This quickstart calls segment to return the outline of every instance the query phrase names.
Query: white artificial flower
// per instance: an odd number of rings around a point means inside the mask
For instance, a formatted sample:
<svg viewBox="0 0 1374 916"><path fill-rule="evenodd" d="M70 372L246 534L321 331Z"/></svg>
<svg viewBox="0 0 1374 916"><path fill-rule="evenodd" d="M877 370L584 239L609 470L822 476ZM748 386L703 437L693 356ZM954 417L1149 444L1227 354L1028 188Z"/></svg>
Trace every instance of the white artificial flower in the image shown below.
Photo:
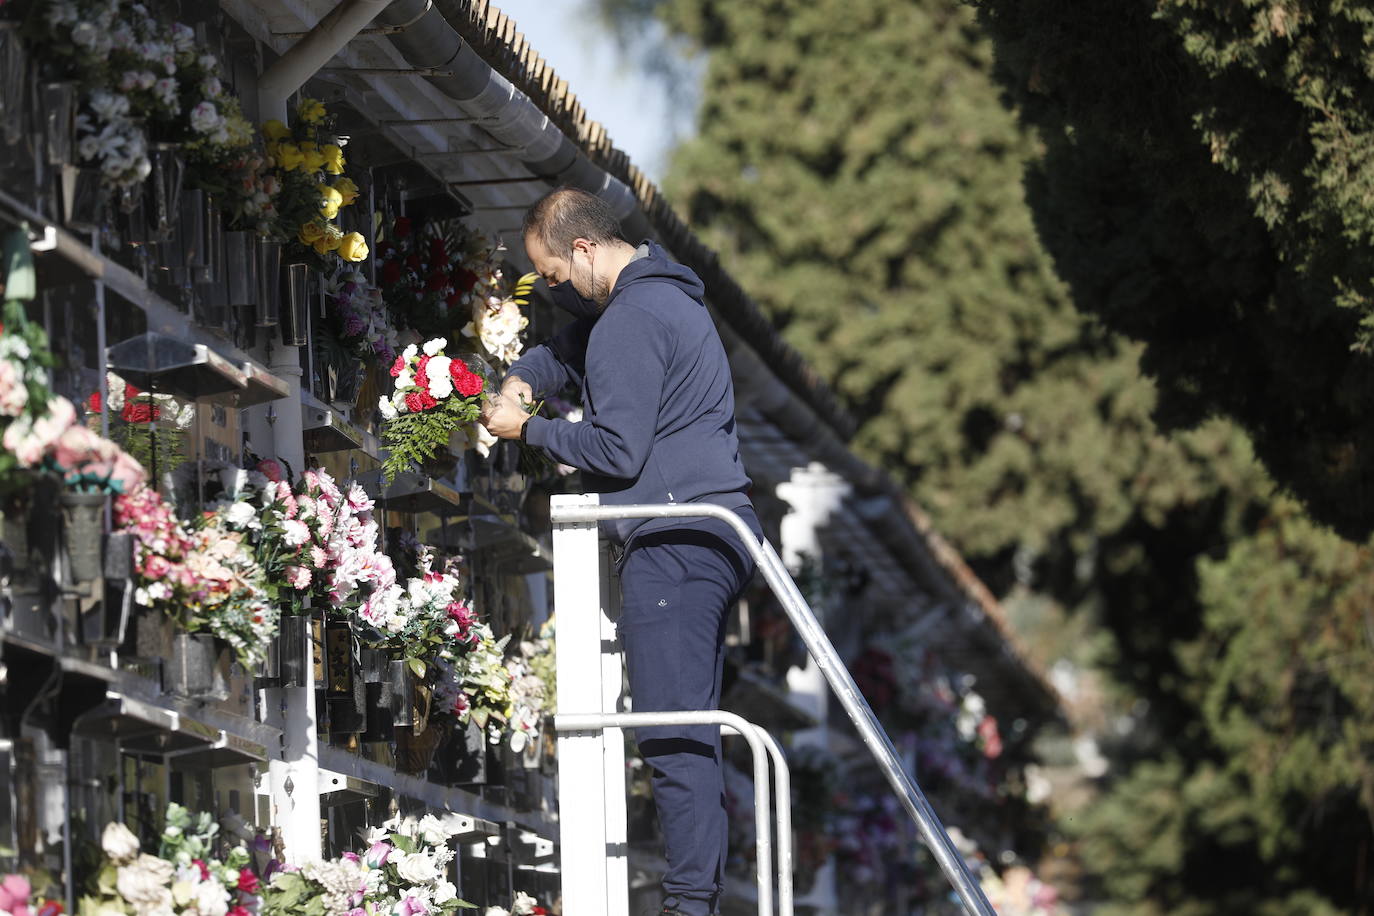
<svg viewBox="0 0 1374 916"><path fill-rule="evenodd" d="M439 846L446 843L450 835L438 818L431 814L427 814L418 822L418 827L421 837L427 843L433 846Z"/></svg>
<svg viewBox="0 0 1374 916"><path fill-rule="evenodd" d="M426 355L433 357L445 348L447 344L446 338L435 338L425 343L423 348Z"/></svg>
<svg viewBox="0 0 1374 916"><path fill-rule="evenodd" d="M412 884L419 885L428 884L438 879L441 875L429 855L423 853L407 854L398 865L397 872L402 879Z"/></svg>
<svg viewBox="0 0 1374 916"><path fill-rule="evenodd" d="M99 32L94 23L87 21L82 21L75 24L71 31L71 36L74 43L83 48L90 49L95 46Z"/></svg>
<svg viewBox="0 0 1374 916"><path fill-rule="evenodd" d="M212 879L201 883L196 886L193 900L196 913L200 916L226 916L228 909L227 897L225 887L217 881Z"/></svg>
<svg viewBox="0 0 1374 916"><path fill-rule="evenodd" d="M174 23L171 28L171 34L173 46L177 52L189 52L195 47L195 33L190 27L182 23Z"/></svg>
<svg viewBox="0 0 1374 916"><path fill-rule="evenodd" d="M249 502L237 502L228 509L225 516L227 521L234 526L255 528L260 527L261 523L258 519L256 509Z"/></svg>
<svg viewBox="0 0 1374 916"><path fill-rule="evenodd" d="M393 420L398 416L399 412L388 397L384 396L379 399L378 408L384 420Z"/></svg>
<svg viewBox="0 0 1374 916"><path fill-rule="evenodd" d="M522 891L518 891L513 902L512 911L512 916L530 916L537 905L537 901L533 897Z"/></svg>
<svg viewBox="0 0 1374 916"><path fill-rule="evenodd" d="M491 906L485 911L484 916L512 916L509 912L503 908L498 906Z"/></svg>
<svg viewBox="0 0 1374 916"><path fill-rule="evenodd" d="M397 633L403 630L409 621L409 616L399 609L392 609L387 615L384 622L384 627L390 632Z"/></svg>
<svg viewBox="0 0 1374 916"><path fill-rule="evenodd" d="M442 904L455 899L457 895L457 889L455 885L447 880L443 880L436 883L434 887L433 900L435 904Z"/></svg>
<svg viewBox="0 0 1374 916"><path fill-rule="evenodd" d="M127 116L130 110L130 102L126 95L97 90L91 93L90 105L95 114L103 120L108 122Z"/></svg>
<svg viewBox="0 0 1374 916"><path fill-rule="evenodd" d="M203 81L201 87L203 93L210 98L217 98L222 95L223 89L221 81L216 77L211 76Z"/></svg>
<svg viewBox="0 0 1374 916"><path fill-rule="evenodd" d="M117 866L127 864L133 861L139 853L140 846L138 838L123 824L116 822L110 822L105 828L101 837L101 847L109 859Z"/></svg>
<svg viewBox="0 0 1374 916"><path fill-rule="evenodd" d="M135 589L134 598L135 602L139 605L145 607L151 606L152 600L147 588L142 587Z"/></svg>
<svg viewBox="0 0 1374 916"><path fill-rule="evenodd" d="M179 112L179 105L177 99L177 81L170 77L157 80L153 88L154 94L165 107L174 112Z"/></svg>
<svg viewBox="0 0 1374 916"><path fill-rule="evenodd" d="M116 889L122 898L135 906L135 912L143 912L147 909L171 907L171 892L169 887L174 871L172 864L155 856L142 854L132 863L118 868L116 878Z"/></svg>
<svg viewBox="0 0 1374 916"><path fill-rule="evenodd" d="M192 128L199 133L208 133L221 126L222 120L214 104L209 101L202 101L192 109L190 117Z"/></svg>

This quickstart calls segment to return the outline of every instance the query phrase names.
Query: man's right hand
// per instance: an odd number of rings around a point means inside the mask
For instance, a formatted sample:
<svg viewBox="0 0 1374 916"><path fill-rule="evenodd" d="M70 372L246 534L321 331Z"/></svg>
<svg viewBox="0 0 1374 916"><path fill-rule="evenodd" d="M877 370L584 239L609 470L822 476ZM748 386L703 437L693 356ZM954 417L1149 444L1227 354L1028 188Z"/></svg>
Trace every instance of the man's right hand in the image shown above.
<svg viewBox="0 0 1374 916"><path fill-rule="evenodd" d="M527 405L533 402L532 388L528 382L519 376L509 375L503 382L499 393L490 395L483 403L481 408L480 419L484 424L497 412L498 408L503 402L516 405Z"/></svg>

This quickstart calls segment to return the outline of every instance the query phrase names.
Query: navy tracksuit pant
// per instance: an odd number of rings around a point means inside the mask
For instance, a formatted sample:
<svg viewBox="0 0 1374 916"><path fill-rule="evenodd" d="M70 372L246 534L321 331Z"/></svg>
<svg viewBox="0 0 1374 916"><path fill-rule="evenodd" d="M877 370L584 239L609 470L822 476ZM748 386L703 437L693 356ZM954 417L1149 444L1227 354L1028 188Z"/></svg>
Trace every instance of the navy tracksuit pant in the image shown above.
<svg viewBox="0 0 1374 916"><path fill-rule="evenodd" d="M622 609L619 625L635 712L718 709L720 703L724 636L728 612L752 576L755 564L731 528L708 520L689 527L654 532L635 539L621 566ZM719 726L641 728L635 732L641 754L653 770L653 794L664 836L667 868L663 881L666 902L688 916L715 914L723 886L727 836ZM739 514L756 530L759 524L750 509Z"/></svg>

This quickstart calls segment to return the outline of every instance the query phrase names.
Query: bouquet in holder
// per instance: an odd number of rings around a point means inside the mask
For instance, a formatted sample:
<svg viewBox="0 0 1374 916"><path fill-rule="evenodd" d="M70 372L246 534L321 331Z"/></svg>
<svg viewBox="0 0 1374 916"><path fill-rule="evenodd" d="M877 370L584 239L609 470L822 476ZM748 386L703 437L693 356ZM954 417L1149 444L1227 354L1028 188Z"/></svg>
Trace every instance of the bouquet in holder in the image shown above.
<svg viewBox="0 0 1374 916"><path fill-rule="evenodd" d="M421 349L412 343L397 359L390 370L395 383L392 394L380 398L379 409L385 422L382 435L390 450L383 464L387 483L414 463L418 464L434 458L455 433L477 420L486 387L485 377L475 372L463 358L445 356L446 338L435 338L426 342Z"/></svg>

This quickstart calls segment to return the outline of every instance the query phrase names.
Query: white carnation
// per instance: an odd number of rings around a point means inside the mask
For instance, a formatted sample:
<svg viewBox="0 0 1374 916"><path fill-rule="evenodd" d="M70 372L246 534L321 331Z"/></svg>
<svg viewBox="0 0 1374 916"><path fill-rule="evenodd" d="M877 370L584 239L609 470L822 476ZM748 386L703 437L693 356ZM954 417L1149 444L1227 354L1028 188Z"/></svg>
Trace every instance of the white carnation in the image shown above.
<svg viewBox="0 0 1374 916"><path fill-rule="evenodd" d="M383 396L379 401L378 406L383 419L388 420L393 420L398 416L399 412L388 397Z"/></svg>
<svg viewBox="0 0 1374 916"><path fill-rule="evenodd" d="M426 355L433 357L440 352L446 347L447 343L446 338L435 338L425 343L423 348Z"/></svg>

